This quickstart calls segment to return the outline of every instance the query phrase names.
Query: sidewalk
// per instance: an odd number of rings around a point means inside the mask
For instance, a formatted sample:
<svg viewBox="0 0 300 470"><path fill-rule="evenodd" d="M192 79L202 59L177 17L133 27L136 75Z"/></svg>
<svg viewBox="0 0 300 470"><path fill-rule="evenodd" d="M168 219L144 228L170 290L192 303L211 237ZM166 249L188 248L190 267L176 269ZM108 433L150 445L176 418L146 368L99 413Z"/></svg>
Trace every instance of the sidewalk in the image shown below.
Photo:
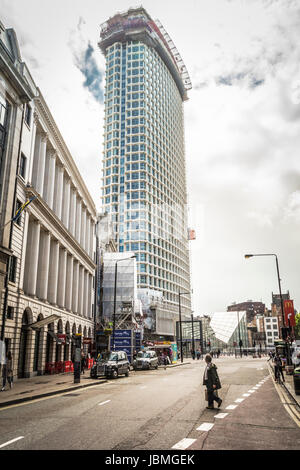
<svg viewBox="0 0 300 470"><path fill-rule="evenodd" d="M86 370L84 374L81 374L80 383L74 383L74 372L49 375L36 376L26 379L19 379L14 382L12 389L8 389L10 384L6 383L5 391L0 392L0 408L6 406L20 403L36 399L70 391L85 387L102 384L106 382L106 379L92 379L90 376L90 370Z"/></svg>
<svg viewBox="0 0 300 470"><path fill-rule="evenodd" d="M297 403L300 409L300 395L296 395L295 391L293 375L287 375L284 371L284 374L285 382L281 385L295 401ZM274 370L273 365L272 365L269 363L267 363L270 367L274 378Z"/></svg>
<svg viewBox="0 0 300 470"><path fill-rule="evenodd" d="M80 383L74 383L74 372L49 375L36 376L26 379L19 379L14 382L12 389L9 389L8 381L6 384L6 390L2 392L0 390L0 408L7 406L37 399L62 393L65 393L85 387L99 385L107 382L107 379L92 379L90 376L90 370L85 370L85 373L81 375ZM171 368L190 364L190 361L184 360L184 363L178 362L177 364L167 365L166 368ZM163 368L165 366L159 366L159 369ZM2 377L1 379L1 389L2 387Z"/></svg>

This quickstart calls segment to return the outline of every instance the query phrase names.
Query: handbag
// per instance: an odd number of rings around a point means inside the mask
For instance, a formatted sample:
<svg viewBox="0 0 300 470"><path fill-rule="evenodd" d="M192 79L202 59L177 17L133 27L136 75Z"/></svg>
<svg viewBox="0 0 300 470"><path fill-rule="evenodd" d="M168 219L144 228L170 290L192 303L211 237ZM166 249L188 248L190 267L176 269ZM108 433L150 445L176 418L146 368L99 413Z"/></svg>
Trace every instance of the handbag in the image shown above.
<svg viewBox="0 0 300 470"><path fill-rule="evenodd" d="M205 391L205 401L208 401L208 392L206 388ZM218 396L218 392L215 388L214 390L214 393L217 398Z"/></svg>

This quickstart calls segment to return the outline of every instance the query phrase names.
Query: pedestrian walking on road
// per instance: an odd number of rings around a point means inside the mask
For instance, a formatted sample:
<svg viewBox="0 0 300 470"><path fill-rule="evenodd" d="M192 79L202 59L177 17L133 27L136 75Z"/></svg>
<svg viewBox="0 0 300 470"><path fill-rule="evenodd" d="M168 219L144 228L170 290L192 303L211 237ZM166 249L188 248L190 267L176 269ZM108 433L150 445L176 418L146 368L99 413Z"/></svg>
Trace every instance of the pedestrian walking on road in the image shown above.
<svg viewBox="0 0 300 470"><path fill-rule="evenodd" d="M275 378L276 382L280 382L280 374L283 382L285 382L282 366L282 361L278 353L276 353L273 362L274 360L275 374Z"/></svg>
<svg viewBox="0 0 300 470"><path fill-rule="evenodd" d="M5 391L6 381L8 381L10 388L11 389L13 385L13 362L12 355L10 351L8 351L6 358L6 363L2 365L2 378L3 380L2 387L1 391Z"/></svg>
<svg viewBox="0 0 300 470"><path fill-rule="evenodd" d="M212 358L208 353L205 357L206 367L204 372L203 381L203 385L205 385L207 390L207 396L208 404L207 409L214 409L214 401L218 402L218 408L220 408L222 401L218 396L217 390L221 389L221 385L216 366L212 361Z"/></svg>

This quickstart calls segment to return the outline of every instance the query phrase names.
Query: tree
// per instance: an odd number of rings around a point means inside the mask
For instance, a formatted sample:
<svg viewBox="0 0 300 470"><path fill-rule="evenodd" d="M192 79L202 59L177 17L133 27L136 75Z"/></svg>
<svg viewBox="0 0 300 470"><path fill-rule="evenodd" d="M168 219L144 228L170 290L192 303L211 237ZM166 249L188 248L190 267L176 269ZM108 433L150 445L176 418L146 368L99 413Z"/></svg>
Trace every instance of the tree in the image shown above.
<svg viewBox="0 0 300 470"><path fill-rule="evenodd" d="M296 339L300 339L300 313L297 313L295 316L296 325L295 328L295 337Z"/></svg>

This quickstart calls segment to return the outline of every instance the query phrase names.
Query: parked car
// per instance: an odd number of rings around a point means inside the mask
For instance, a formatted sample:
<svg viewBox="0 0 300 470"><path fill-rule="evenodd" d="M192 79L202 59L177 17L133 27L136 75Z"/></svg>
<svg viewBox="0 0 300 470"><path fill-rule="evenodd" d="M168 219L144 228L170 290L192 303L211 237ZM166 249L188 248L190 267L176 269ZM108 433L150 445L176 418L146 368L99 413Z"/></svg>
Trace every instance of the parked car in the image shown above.
<svg viewBox="0 0 300 470"><path fill-rule="evenodd" d="M138 352L136 360L133 362L133 366L134 370L145 369L149 369L153 368L157 369L158 367L158 359L157 355L155 351L147 350L145 351L140 351Z"/></svg>
<svg viewBox="0 0 300 470"><path fill-rule="evenodd" d="M122 351L111 351L113 352L104 353L103 357L99 358L91 368L90 376L93 378L97 378L101 376L104 376L108 378L118 378L118 376L123 374L127 377L129 376L130 366L126 352Z"/></svg>

